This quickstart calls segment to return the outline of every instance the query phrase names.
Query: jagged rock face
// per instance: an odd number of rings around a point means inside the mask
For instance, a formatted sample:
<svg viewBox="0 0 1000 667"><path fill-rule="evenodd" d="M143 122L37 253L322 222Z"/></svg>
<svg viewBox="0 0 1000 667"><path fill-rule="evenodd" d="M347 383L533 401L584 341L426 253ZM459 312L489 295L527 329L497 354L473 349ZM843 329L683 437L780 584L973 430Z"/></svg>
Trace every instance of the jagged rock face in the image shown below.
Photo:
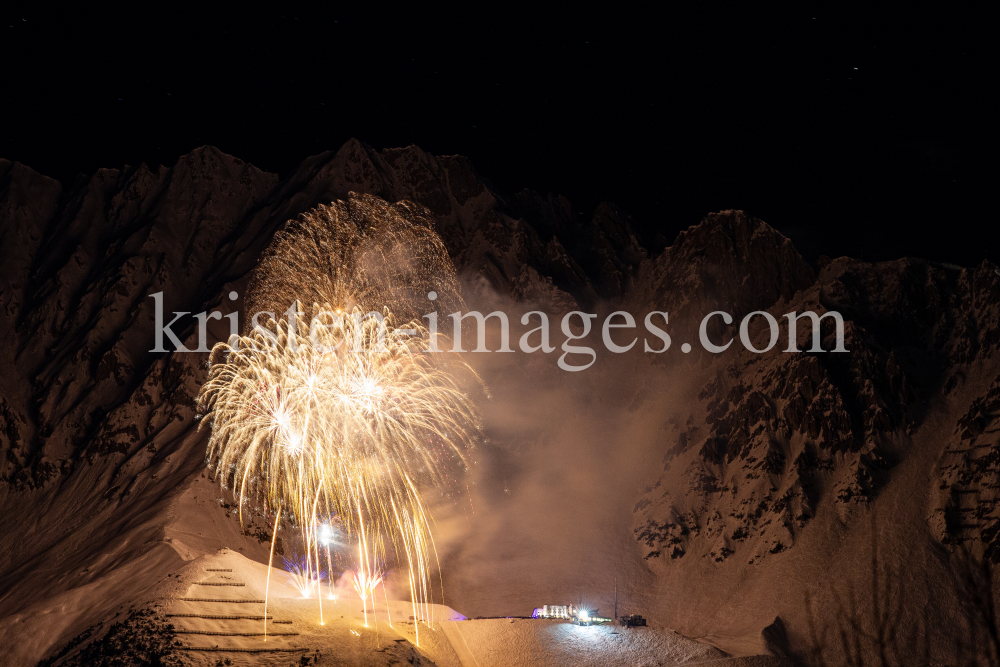
<svg viewBox="0 0 1000 667"><path fill-rule="evenodd" d="M813 272L788 239L760 220L748 217L741 211L726 211L710 215L700 224L681 233L674 244L642 268L634 289L627 295L626 304L635 312L641 312L649 305L670 313L671 322L681 325L695 323L712 311L723 310L739 320L748 312L769 307L780 299L788 300L797 292L811 285L815 279Z"/></svg>
<svg viewBox="0 0 1000 667"><path fill-rule="evenodd" d="M932 512L930 520L938 539L944 544L957 545L982 543L986 557L994 563L1000 562L1000 516L998 512L1000 481L1000 456L996 434L1000 432L1000 383L994 381L987 394L975 400L966 413L956 423L953 437L947 443L939 463L940 503Z"/></svg>
<svg viewBox="0 0 1000 667"><path fill-rule="evenodd" d="M648 255L635 234L629 216L613 204L603 203L598 206L589 224L584 224L574 214L569 202L562 197L551 195L544 197L532 191L524 190L515 195L515 203L546 244L548 259L547 273L574 294L585 295L591 302L595 296L605 299L618 300L632 287L639 268ZM581 280L581 276L589 276L593 287L592 293ZM558 238L569 244L565 251L560 248Z"/></svg>
<svg viewBox="0 0 1000 667"><path fill-rule="evenodd" d="M149 435L192 406L189 400L151 402L149 393L164 394L187 373L150 352L154 322L152 293L163 292L167 311L201 311L216 301L225 282L252 267L258 244L267 238L259 222L250 219L278 179L238 160L208 148L188 156L172 169L149 170L145 167L101 171L72 191L64 194L58 184L16 164L2 162L2 249L4 317L0 321L5 372L2 380L7 438L3 445L3 477L21 484L42 484L57 471L65 472L83 457L143 448ZM130 400L147 408L140 422L114 427L113 411Z"/></svg>
<svg viewBox="0 0 1000 667"><path fill-rule="evenodd" d="M707 369L696 407L686 421L669 423L663 474L636 505L636 538L648 548L647 559L705 557L720 562L735 555L752 564L791 547L823 499L837 506L871 503L896 466L913 453L914 431L921 429L930 402L953 393L971 365L996 371L996 292L1000 279L991 265L958 271L908 259L875 265L841 259L825 267L815 284L791 296L791 287L777 283L754 293L764 295L759 301L744 301L744 308L770 311L779 321L786 312L838 310L845 318L847 355L820 353L781 354L785 341L769 354L758 355L745 351L720 357ZM997 482L995 409L1000 393L994 380L990 393L976 399L955 426L955 436L941 455L942 508L931 510L932 522L940 514L938 538L944 543L979 541L996 554L995 486ZM750 335L759 349L765 347L769 333L761 323ZM825 320L823 349L834 348L832 322ZM807 329L798 328L798 348L805 350L812 344ZM729 294L738 304L741 295Z"/></svg>
<svg viewBox="0 0 1000 667"><path fill-rule="evenodd" d="M602 203L597 208L586 233L573 237L587 240L587 252L584 256L583 267L588 270L588 274L597 276L596 284L600 296L610 299L619 299L630 290L639 267L646 258L646 251L639 241L632 227L630 219L622 210L612 204Z"/></svg>
<svg viewBox="0 0 1000 667"><path fill-rule="evenodd" d="M945 440L936 468L937 499L930 509L929 519L934 536L949 547L960 546L983 549L985 557L995 564L1000 563L1000 513L997 508L1000 497L1000 416L1000 379L996 374L994 364L1000 338L1000 270L985 262L973 271L963 271L960 281L961 288L955 299L958 313L950 331L942 326L937 329L947 353L947 361L937 369L943 381L942 392L960 405L969 407L955 420L952 433ZM983 375L985 381L973 392L963 391L967 378L981 368L991 368L993 373Z"/></svg>

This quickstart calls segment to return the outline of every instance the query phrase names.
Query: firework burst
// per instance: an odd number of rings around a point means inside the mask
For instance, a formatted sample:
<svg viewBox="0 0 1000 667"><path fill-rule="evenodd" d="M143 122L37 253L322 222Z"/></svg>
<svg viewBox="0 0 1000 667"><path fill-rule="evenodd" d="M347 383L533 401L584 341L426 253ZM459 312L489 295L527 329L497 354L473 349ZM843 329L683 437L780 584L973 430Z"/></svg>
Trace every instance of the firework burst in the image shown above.
<svg viewBox="0 0 1000 667"><path fill-rule="evenodd" d="M374 592L378 585L383 582L384 574L376 571L370 571L365 568L359 568L359 571L355 573L352 582L356 592L362 600L365 619L365 625L367 628L367 603L370 596L372 598L374 611Z"/></svg>
<svg viewBox="0 0 1000 667"><path fill-rule="evenodd" d="M446 300L459 300L449 259L436 234L406 218L416 210L409 205L389 205L373 197L353 198L308 214L279 234L255 275L248 302L264 306L285 301L296 304L285 315L213 349L209 375L198 402L212 429L207 455L223 483L232 487L242 506L253 499L289 516L303 534L305 581L320 580L324 517L338 516L342 533L359 548L366 601L375 587L367 585L380 576L370 564L396 562L407 569L416 618L425 618L432 596L430 574L434 550L430 519L421 497L422 490L444 485L455 470L466 470L468 452L479 433L478 417L464 389L466 380L479 380L458 359L428 351L430 335L417 319L398 326L396 312L413 315L416 295L436 285ZM324 297L302 310L302 296Z"/></svg>
<svg viewBox="0 0 1000 667"><path fill-rule="evenodd" d="M313 592L321 590L322 582L326 575L321 571L317 572L305 559L294 558L290 559L285 558L284 563L285 575L289 584L299 592L304 599L312 596Z"/></svg>

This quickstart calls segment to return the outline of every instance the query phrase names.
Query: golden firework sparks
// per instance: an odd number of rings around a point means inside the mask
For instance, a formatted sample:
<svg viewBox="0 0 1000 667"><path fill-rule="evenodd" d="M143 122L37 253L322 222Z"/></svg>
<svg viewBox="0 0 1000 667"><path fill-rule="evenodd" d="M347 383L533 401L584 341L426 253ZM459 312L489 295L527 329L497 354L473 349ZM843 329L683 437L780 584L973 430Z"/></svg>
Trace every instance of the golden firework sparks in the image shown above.
<svg viewBox="0 0 1000 667"><path fill-rule="evenodd" d="M223 483L232 487L241 507L252 499L289 514L303 534L306 567L321 571L319 517L339 516L346 537L358 545L365 603L374 590L374 564L395 562L407 569L415 619L426 619L431 596L431 565L434 546L429 516L420 491L445 485L454 468L466 469L468 452L479 433L478 416L461 383L473 373L454 356L428 352L429 333L416 318L397 326L394 308L413 317L417 309L415 299L435 287L448 299L460 302L450 261L439 239L428 227L411 222L415 209L409 205L389 205L373 197L353 198L305 215L277 236L255 275L248 303L267 306L288 299L295 309L213 349L208 377L198 401L212 429L207 455ZM302 295L324 297L306 311L308 328L299 322ZM322 595L318 596L322 623Z"/></svg>

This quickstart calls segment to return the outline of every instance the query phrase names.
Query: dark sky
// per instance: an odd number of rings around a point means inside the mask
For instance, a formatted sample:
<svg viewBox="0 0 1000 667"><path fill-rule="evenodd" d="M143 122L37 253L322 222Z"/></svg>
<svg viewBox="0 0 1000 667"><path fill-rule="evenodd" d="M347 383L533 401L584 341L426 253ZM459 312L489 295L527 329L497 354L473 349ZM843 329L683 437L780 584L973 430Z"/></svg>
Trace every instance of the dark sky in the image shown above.
<svg viewBox="0 0 1000 667"><path fill-rule="evenodd" d="M992 202L998 182L995 110L986 101L998 86L992 16L952 4L872 8L871 4L791 2L783 10L713 3L665 2L652 9L605 4L600 10L560 2L564 10L519 9L498 3L450 13L424 3L397 9L383 3L326 4L319 8L285 3L263 11L250 4L191 10L166 4L110 14L80 4L67 11L39 4L3 5L0 42L4 73L0 88L0 154L65 181L99 167L176 162L177 156L209 143L267 170L285 174L304 158L356 137L378 148L416 144L435 154L464 154L504 193L525 187L564 194L587 215L601 199L612 200L631 213L647 238L659 232L668 240L712 210L741 207L790 235L807 257L823 254L882 259L911 255L962 264L976 263L989 253L987 236L997 221Z"/></svg>

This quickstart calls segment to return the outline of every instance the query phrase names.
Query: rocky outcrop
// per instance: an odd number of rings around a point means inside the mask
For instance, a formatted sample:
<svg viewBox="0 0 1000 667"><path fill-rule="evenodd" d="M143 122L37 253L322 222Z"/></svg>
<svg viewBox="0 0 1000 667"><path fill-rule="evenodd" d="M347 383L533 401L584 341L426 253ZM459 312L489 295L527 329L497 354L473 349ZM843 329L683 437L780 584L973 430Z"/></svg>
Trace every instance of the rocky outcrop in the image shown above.
<svg viewBox="0 0 1000 667"><path fill-rule="evenodd" d="M69 192L18 164L0 163L3 243L0 249L6 280L0 288L5 306L0 328L2 362L6 370L0 383L6 400L7 437L3 443L3 478L21 486L42 486L55 472L68 470L96 454L142 450L149 442L139 427L153 418L148 413L138 425L132 417L124 431L115 430L113 412L130 401L149 409L176 410L150 401L151 392L160 395L170 391L171 360L153 352L154 302L149 295L162 292L165 311L199 312L218 304L225 285L250 270L276 219L261 211L263 200L275 189L277 178L213 149L202 149L183 158L174 168L152 171L145 167L101 171ZM170 401L191 418L190 400Z"/></svg>
<svg viewBox="0 0 1000 667"><path fill-rule="evenodd" d="M789 300L798 292L812 285L815 280L813 271L797 252L790 241L768 225L739 211L725 211L707 216L700 224L680 233L675 242L660 255L642 266L634 288L627 293L626 304L636 313L653 306L670 313L671 321L682 326L690 326L712 311L723 310L739 320L747 313L769 307L780 299Z"/></svg>
<svg viewBox="0 0 1000 667"><path fill-rule="evenodd" d="M981 542L992 555L996 548L996 493L995 380L986 396L977 397L955 424L953 439L939 452L940 442L923 452L913 451L932 405L957 392L968 376L987 369L986 378L996 375L996 291L1000 278L992 265L960 270L907 259L874 265L841 258L825 267L814 284L806 284L807 270L784 241L774 237L735 256L758 255L760 262L730 263L728 276L715 259L700 270L727 276L713 287L725 298L713 302L703 279L691 278L696 289L679 289L683 282L659 277L695 272L689 256L674 266L669 251L658 260L657 277L682 295L678 310L697 302L704 313L716 303L736 303L736 317L751 310L768 311L782 323L781 335L786 336L784 313L838 311L844 316L847 354L833 354L833 321L824 319L822 352L808 352L812 343L808 326L797 327L799 354L784 353L786 338L767 354L742 351L718 356L703 374L704 385L687 420L668 424L662 474L636 506L636 537L648 549L647 558L705 558L720 562L734 556L753 564L790 548L823 502L832 503L846 521L850 505L872 503L896 466L909 457L941 457L941 507L930 512L942 544ZM750 336L759 350L765 347L770 334L758 316ZM763 281L753 274L773 270ZM734 324L722 338L736 335Z"/></svg>

